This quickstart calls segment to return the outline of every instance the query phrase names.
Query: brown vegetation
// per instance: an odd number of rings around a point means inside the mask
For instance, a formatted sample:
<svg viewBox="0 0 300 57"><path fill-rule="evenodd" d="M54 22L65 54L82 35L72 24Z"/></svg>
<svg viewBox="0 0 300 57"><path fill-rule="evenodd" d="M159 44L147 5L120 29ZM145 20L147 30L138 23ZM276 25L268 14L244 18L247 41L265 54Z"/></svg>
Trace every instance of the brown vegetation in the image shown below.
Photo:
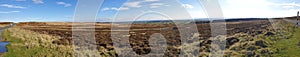
<svg viewBox="0 0 300 57"><path fill-rule="evenodd" d="M0 22L0 28L7 26L13 23L11 22Z"/></svg>
<svg viewBox="0 0 300 57"><path fill-rule="evenodd" d="M231 56L245 56L247 55L239 55L242 54L248 54L247 56L253 56L255 55L253 50L261 50L268 49L265 47L268 47L269 43L265 41L263 40L265 39L257 39L257 37L262 37L258 35L265 34L271 36L272 32L273 34L271 26L272 27L271 23L267 20L253 20L249 21L229 22L227 22L227 34L226 55ZM129 35L127 35L131 38L129 38L130 44L133 48L134 51L138 54L142 55L147 54L151 51L150 46L148 41L151 35L155 33L161 33L165 37L167 41L168 47L166 51L165 56L178 56L180 53L180 48L181 44L178 28L173 24L132 24L130 28ZM26 22L24 23L20 23L16 26L24 29L34 31L43 34L47 34L55 36L59 36L59 39L55 40L52 41L53 44L64 45L72 45L72 23L56 23L30 22ZM110 37L111 37L111 33L110 28L111 30L111 24L109 23L99 23L95 26L96 41L100 52L102 52L101 55L112 56L116 56L117 54L112 52L115 52L113 47L113 43ZM208 23L197 23L198 32L193 34L201 38L199 41L200 43L195 44L198 46L192 46L195 48L201 48L200 52L202 56L207 56L209 51L210 45L212 41L210 38L211 38L211 32L210 24ZM130 26L125 26L121 24L120 23L119 28L125 28ZM166 29L161 29L161 28L165 28ZM90 29L92 28L88 28L86 29ZM256 56L258 56L257 53ZM243 46L245 47L240 47Z"/></svg>

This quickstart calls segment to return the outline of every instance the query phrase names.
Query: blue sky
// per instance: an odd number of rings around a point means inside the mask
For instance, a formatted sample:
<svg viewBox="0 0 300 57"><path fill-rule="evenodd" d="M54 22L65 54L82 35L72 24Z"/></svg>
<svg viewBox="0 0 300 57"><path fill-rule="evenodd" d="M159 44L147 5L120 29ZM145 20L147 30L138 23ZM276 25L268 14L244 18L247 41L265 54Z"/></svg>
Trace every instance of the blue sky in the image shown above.
<svg viewBox="0 0 300 57"><path fill-rule="evenodd" d="M75 10L76 1L67 0L61 1L63 0L0 0L0 17L1 21L13 21L17 22L28 21L64 21L69 21L73 16L74 8Z"/></svg>
<svg viewBox="0 0 300 57"><path fill-rule="evenodd" d="M39 21L49 21L47 22L56 21L61 21L59 22L68 21L72 21L77 2L77 0L0 0L0 22L10 21L13 22ZM202 9L201 4L197 1L199 0L178 0L181 5L178 5L174 3L170 3L173 1L174 2L176 0L104 0L103 4L102 5L99 10L99 13L97 17L97 21L111 21L116 15L116 13L128 13L128 15L123 15L118 18L127 19L132 18L134 17L125 17L127 16L134 15L133 11L146 11L148 9L156 11L170 12L174 12L174 14L178 14L182 9L177 9L178 7L182 7L190 14L186 14L194 18L207 18L206 14L205 13ZM300 0L219 0L222 10L223 14L225 18L261 18L282 17L295 16L296 11L300 9ZM158 19L164 17L155 17L155 15L151 15L153 16L151 18L147 18L145 17L146 20ZM179 18L182 19L186 19L184 18Z"/></svg>

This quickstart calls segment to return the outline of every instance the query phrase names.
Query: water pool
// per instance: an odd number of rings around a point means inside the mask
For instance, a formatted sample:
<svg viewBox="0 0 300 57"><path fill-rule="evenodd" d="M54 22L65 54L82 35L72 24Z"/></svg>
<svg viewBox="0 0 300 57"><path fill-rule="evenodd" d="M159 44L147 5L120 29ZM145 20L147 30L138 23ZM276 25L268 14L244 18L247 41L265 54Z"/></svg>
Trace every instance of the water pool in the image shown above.
<svg viewBox="0 0 300 57"><path fill-rule="evenodd" d="M7 52L7 50L6 45L10 43L8 42L0 42L0 53Z"/></svg>

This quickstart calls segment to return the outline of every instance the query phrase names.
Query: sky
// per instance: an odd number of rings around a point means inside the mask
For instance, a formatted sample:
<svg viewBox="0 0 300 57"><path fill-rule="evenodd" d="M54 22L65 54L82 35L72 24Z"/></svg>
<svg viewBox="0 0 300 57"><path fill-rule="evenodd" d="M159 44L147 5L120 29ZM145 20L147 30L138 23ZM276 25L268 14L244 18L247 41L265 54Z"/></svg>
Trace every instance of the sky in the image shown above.
<svg viewBox="0 0 300 57"><path fill-rule="evenodd" d="M118 20L122 20L124 21L136 18L141 13L146 13L156 11L154 12L165 14L170 16L164 16L154 13L152 14L140 15L145 17L139 17L139 19L148 20L156 20L167 19L171 16L176 17L172 19L179 19L208 18L205 11L201 4L198 0L104 0L102 4L98 10L98 13L96 17L96 21L112 21L113 19ZM31 21L42 22L72 22L77 4L79 0L0 0L0 22L27 22ZM282 17L286 17L295 16L297 11L300 10L300 0L219 0L222 11L224 18L267 18Z"/></svg>

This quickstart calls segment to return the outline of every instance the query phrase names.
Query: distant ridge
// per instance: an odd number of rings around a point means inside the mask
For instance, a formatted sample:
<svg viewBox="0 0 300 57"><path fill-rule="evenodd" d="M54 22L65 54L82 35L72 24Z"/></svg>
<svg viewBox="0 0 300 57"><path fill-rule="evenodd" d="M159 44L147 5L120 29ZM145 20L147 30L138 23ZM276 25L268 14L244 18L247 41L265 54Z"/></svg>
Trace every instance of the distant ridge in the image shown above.
<svg viewBox="0 0 300 57"><path fill-rule="evenodd" d="M218 22L225 22L223 21L228 22L232 22L245 21L260 20L268 20L268 18L238 18L224 19L215 19L211 20L208 18L197 18L199 19L194 19L194 22L197 23L203 23ZM131 22L136 23L172 23L173 21L185 23L189 23L193 21L190 20L141 20L137 21L127 21L113 22L96 22L99 23L127 23Z"/></svg>

